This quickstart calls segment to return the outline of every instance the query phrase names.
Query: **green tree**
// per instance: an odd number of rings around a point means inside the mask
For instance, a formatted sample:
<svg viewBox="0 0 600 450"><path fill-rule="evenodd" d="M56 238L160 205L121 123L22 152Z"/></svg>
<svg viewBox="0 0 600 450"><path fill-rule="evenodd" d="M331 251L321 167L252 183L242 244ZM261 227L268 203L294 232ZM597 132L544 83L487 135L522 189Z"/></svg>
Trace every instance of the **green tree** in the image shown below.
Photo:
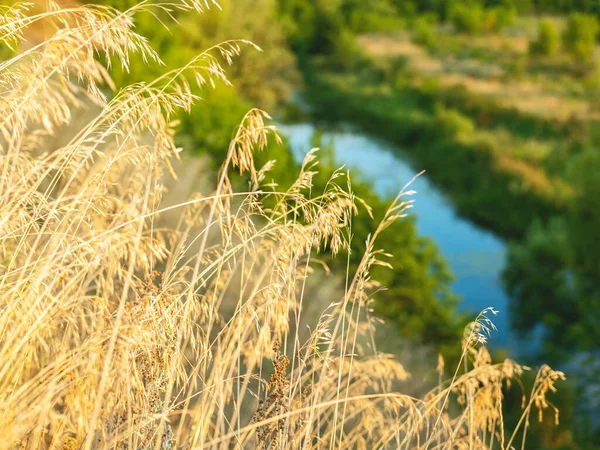
<svg viewBox="0 0 600 450"><path fill-rule="evenodd" d="M488 32L498 32L513 23L516 16L516 9L500 6L486 9L484 13L484 22L483 29Z"/></svg>
<svg viewBox="0 0 600 450"><path fill-rule="evenodd" d="M419 11L417 4L414 0L391 0L398 14L402 17L411 17L415 15Z"/></svg>
<svg viewBox="0 0 600 450"><path fill-rule="evenodd" d="M598 21L594 16L578 13L573 13L568 16L567 25L562 37L564 47L572 56L577 61L586 63L592 61L596 47L596 41L600 28Z"/></svg>
<svg viewBox="0 0 600 450"><path fill-rule="evenodd" d="M560 41L559 35L553 24L550 20L545 19L540 22L538 29L538 34L536 39L530 43L530 53L534 55L551 56L555 55L559 49Z"/></svg>
<svg viewBox="0 0 600 450"><path fill-rule="evenodd" d="M576 190L568 215L554 220L546 225L537 224L531 228L523 242L511 245L504 274L504 280L509 294L513 300L513 320L517 329L525 332L533 330L537 325L543 325L546 333L544 357L556 360L568 359L571 350L600 351L600 263L600 167L600 153L595 149L588 149L577 156L568 168L569 175Z"/></svg>
<svg viewBox="0 0 600 450"><path fill-rule="evenodd" d="M536 10L557 13L561 13L582 12L590 14L600 14L600 3L596 0L534 0Z"/></svg>
<svg viewBox="0 0 600 450"><path fill-rule="evenodd" d="M301 54L325 54L332 53L335 47L337 39L344 29L344 20L341 12L342 0L329 1L323 0L278 0L279 14L291 43L295 51Z"/></svg>
<svg viewBox="0 0 600 450"><path fill-rule="evenodd" d="M593 148L584 151L574 159L569 168L569 176L575 188L577 193L573 201L568 223L573 249L576 255L574 266L581 279L587 297L600 297L600 258L600 176L600 150ZM600 313L600 305L597 301L593 304L599 309L595 310Z"/></svg>
<svg viewBox="0 0 600 450"><path fill-rule="evenodd" d="M472 120L455 109L449 109L440 103L435 104L435 128L440 131L444 135L453 138L459 136L468 136L474 133L475 126Z"/></svg>
<svg viewBox="0 0 600 450"><path fill-rule="evenodd" d="M426 19L422 17L418 17L415 21L413 25L412 32L412 39L416 44L421 45L427 48L433 48L437 45L438 39L434 26L430 23L431 21Z"/></svg>
<svg viewBox="0 0 600 450"><path fill-rule="evenodd" d="M450 6L448 15L450 20L458 32L470 34L474 34L483 31L485 10L482 4L476 1L468 1L464 2L460 1L456 1Z"/></svg>
<svg viewBox="0 0 600 450"><path fill-rule="evenodd" d="M515 11L521 14L530 12L533 5L533 0L485 0L485 6L489 8L492 7L499 7Z"/></svg>
<svg viewBox="0 0 600 450"><path fill-rule="evenodd" d="M495 32L499 31L513 22L516 13L514 8L506 6L500 6L486 7L484 3L476 0L467 0L459 1L457 0L450 5L448 15L449 19L453 24L458 32L469 34L476 34L483 31L488 32Z"/></svg>
<svg viewBox="0 0 600 450"><path fill-rule="evenodd" d="M389 0L373 0L369 2L365 2L360 0L344 0L341 9L348 27L354 32L361 33L391 30L398 27L399 23L398 11L393 3Z"/></svg>
<svg viewBox="0 0 600 450"><path fill-rule="evenodd" d="M542 324L549 335L544 343L543 356L561 359L557 352L561 346L566 345L563 324L576 324L578 314L574 308L577 297L572 285L573 273L569 269L571 254L568 239L568 233L565 222L561 220L555 220L547 226L538 223L532 226L523 242L513 244L509 247L506 268L503 274L504 284L511 300L511 319L513 327L524 335Z"/></svg>

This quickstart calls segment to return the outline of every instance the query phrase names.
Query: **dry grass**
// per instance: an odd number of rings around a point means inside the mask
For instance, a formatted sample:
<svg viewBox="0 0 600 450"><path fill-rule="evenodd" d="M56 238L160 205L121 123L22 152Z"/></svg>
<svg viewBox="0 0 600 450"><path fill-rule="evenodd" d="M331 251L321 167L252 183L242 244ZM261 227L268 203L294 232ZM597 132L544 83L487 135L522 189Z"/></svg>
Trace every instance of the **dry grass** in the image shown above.
<svg viewBox="0 0 600 450"><path fill-rule="evenodd" d="M420 73L431 75L441 73L444 68L441 61L429 55L426 49L412 42L408 34L394 33L393 35L387 34L370 34L359 36L358 41L363 50L368 54L375 57L380 58L407 57L409 61L410 68Z"/></svg>
<svg viewBox="0 0 600 450"><path fill-rule="evenodd" d="M412 42L409 34L403 33L392 34L372 34L361 36L358 41L366 53L378 59L400 57L407 57L408 66L416 75L435 78L441 86L448 88L463 86L474 94L490 97L506 108L514 108L524 113L555 120L559 123L563 123L573 117L584 118L588 120L598 119L600 115L589 101L571 96L556 89L555 85L546 86L537 80L515 79L506 80L505 71L500 64L482 61L472 58L460 58L450 57L440 58L430 55L426 49ZM465 47L485 47L490 50L498 49L499 42L506 44L514 40L522 47L524 37L490 36L484 38L480 37L468 37L468 42L463 43ZM482 39L491 45L482 45ZM511 46L511 51L516 49Z"/></svg>
<svg viewBox="0 0 600 450"><path fill-rule="evenodd" d="M107 99L99 85L112 85L105 69L97 60L97 55L116 55L125 67L131 52L140 52L150 61L160 59L133 30L133 16L141 9L183 10L193 15L215 5L199 0L185 0L159 4L142 3L125 13L94 5L62 9L50 1L48 12L31 15L26 3L0 9L0 40L17 48L28 48L0 65L1 170L0 185L0 416L0 449L345 448L404 448L409 449L510 448L528 425L533 409L547 410L545 396L562 374L544 366L524 404L523 415L515 434L505 434L502 417L502 385L519 378L524 368L511 361L493 365L482 343L491 324L485 311L464 334L462 369L420 400L393 390L394 381L408 377L401 364L388 355L378 354L368 338L376 323L368 315L370 293L378 286L368 277L371 266L385 263L386 255L376 248L376 237L411 205L399 195L370 241L359 269L348 277L343 297L333 301L304 339L300 338L305 290L316 251L346 252L357 201L344 174L336 173L323 193L312 192L311 181L316 165L314 151L307 156L297 181L286 193L262 184L267 168L255 169L252 152L267 145L267 136L275 132L262 111L251 110L233 138L214 191L166 206L161 202L173 160L180 153L173 143L173 112L195 104L188 80L203 85L227 78L221 62L231 62L246 42L227 42L203 53L179 70L168 71L153 83L134 85ZM54 150L52 135L61 134L91 101L97 112ZM36 45L24 47L25 29L41 20L53 33ZM235 169L249 174L248 192L234 192L227 173ZM177 217L172 227L162 224L160 216ZM459 408L450 408L450 399L458 399Z"/></svg>

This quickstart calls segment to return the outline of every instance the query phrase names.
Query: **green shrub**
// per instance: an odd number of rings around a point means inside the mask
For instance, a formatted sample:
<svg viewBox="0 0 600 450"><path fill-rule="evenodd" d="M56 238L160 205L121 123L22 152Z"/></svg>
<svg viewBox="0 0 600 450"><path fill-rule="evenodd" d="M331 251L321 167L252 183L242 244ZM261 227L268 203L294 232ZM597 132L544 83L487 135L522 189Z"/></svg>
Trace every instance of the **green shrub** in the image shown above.
<svg viewBox="0 0 600 450"><path fill-rule="evenodd" d="M481 31L483 27L485 10L481 4L471 4L455 3L451 5L449 12L449 19L455 27L456 31L469 34L475 34Z"/></svg>
<svg viewBox="0 0 600 450"><path fill-rule="evenodd" d="M483 22L482 27L485 32L498 32L513 23L516 16L516 12L513 8L501 7L494 7L483 11Z"/></svg>
<svg viewBox="0 0 600 450"><path fill-rule="evenodd" d="M501 3L492 6L477 0L465 0L451 2L448 11L448 18L458 32L469 34L476 34L483 31L488 32L497 32L512 24L516 16L516 8L509 3L505 4Z"/></svg>
<svg viewBox="0 0 600 450"><path fill-rule="evenodd" d="M398 14L403 17L411 17L417 14L418 8L414 1L415 0L393 0L393 4Z"/></svg>
<svg viewBox="0 0 600 450"><path fill-rule="evenodd" d="M374 13L365 13L358 11L352 13L350 23L350 28L357 33L364 33L388 31L396 30L402 27L403 23L401 19L392 15L388 16L384 16Z"/></svg>
<svg viewBox="0 0 600 450"><path fill-rule="evenodd" d="M423 79L419 90L422 94L426 96L433 97L439 94L441 89L439 79L435 77L431 76L432 77L427 77Z"/></svg>
<svg viewBox="0 0 600 450"><path fill-rule="evenodd" d="M586 89L593 90L598 90L600 87L600 67L595 66L594 69L585 74L582 80L581 80ZM600 112L600 101L596 98L590 98L590 111L594 113ZM596 131L596 127L589 127L592 129L589 131L598 133L600 130Z"/></svg>
<svg viewBox="0 0 600 450"><path fill-rule="evenodd" d="M484 4L488 7L500 7L513 10L517 13L522 14L530 12L533 5L531 0L486 0Z"/></svg>
<svg viewBox="0 0 600 450"><path fill-rule="evenodd" d="M438 39L434 27L426 20L420 18L414 22L412 33L412 39L415 44L421 45L427 48L432 48L436 46L438 42Z"/></svg>
<svg viewBox="0 0 600 450"><path fill-rule="evenodd" d="M530 53L534 55L551 56L557 53L560 43L559 34L551 21L547 20L544 20L540 22L538 30L538 35L536 39L530 43Z"/></svg>
<svg viewBox="0 0 600 450"><path fill-rule="evenodd" d="M396 29L401 26L401 20L395 7L387 0L378 0L367 2L352 0L346 0L342 7L341 11L346 17L347 24L351 30L357 33L362 33L388 31Z"/></svg>
<svg viewBox="0 0 600 450"><path fill-rule="evenodd" d="M571 55L575 59L580 62L590 62L593 58L596 45L596 39L600 30L600 27L597 20L594 16L578 13L573 13L568 17L567 26L562 37L564 47Z"/></svg>
<svg viewBox="0 0 600 450"><path fill-rule="evenodd" d="M510 0L510 2L514 8L515 8L518 13L529 13L531 10L533 6L533 1L531 0Z"/></svg>
<svg viewBox="0 0 600 450"><path fill-rule="evenodd" d="M451 137L454 137L462 135L469 135L473 133L475 128L473 121L469 117L465 116L455 109L449 109L438 103L435 108L435 119L434 124L436 129L444 135Z"/></svg>
<svg viewBox="0 0 600 450"><path fill-rule="evenodd" d="M361 59L362 55L354 33L348 29L342 29L339 33L337 38L333 43L328 60L332 68L337 69L352 69Z"/></svg>

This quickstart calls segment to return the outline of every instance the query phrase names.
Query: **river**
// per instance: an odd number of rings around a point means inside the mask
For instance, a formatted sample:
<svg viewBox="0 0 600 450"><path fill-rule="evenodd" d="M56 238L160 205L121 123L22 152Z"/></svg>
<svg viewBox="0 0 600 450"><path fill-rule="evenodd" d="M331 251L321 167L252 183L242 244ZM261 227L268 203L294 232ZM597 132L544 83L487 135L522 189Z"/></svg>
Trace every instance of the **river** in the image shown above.
<svg viewBox="0 0 600 450"><path fill-rule="evenodd" d="M453 291L461 297L460 310L471 312L474 316L487 307L492 307L500 312L493 320L498 330L492 334L490 344L491 348L504 348L513 357L521 354L522 345L509 327L508 298L502 288L500 278L506 256L506 246L504 242L489 232L480 228L457 214L453 206L431 182L424 173L410 187L418 193L413 197L416 201L411 213L416 215L416 225L420 233L436 242L441 252L449 264L455 276ZM398 149L380 140L350 129L327 130L323 137L325 143L333 139L336 162L362 174L363 178L371 182L378 194L393 197L423 168L411 166ZM279 126L280 131L287 136L295 156L300 161L310 149L310 142L316 127L312 123Z"/></svg>

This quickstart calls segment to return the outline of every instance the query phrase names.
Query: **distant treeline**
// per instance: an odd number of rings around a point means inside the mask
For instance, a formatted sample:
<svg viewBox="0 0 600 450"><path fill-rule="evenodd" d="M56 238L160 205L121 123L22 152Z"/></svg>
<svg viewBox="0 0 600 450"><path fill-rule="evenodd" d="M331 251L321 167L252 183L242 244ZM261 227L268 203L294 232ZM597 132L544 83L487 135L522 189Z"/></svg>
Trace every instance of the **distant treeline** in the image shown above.
<svg viewBox="0 0 600 450"><path fill-rule="evenodd" d="M600 3L596 0L389 0L389 3L393 4L397 7L399 11L407 12L414 11L422 13L434 12L443 18L455 5L481 5L487 8L496 8L500 7L511 8L521 13L527 13L531 12L542 13L547 13L551 12L560 13L580 12L593 13L600 13Z"/></svg>
<svg viewBox="0 0 600 450"><path fill-rule="evenodd" d="M355 35L365 33L392 31L409 28L424 28L426 36L430 34L429 28L435 23L450 23L458 33L475 34L493 34L513 24L518 15L535 15L570 14L576 28L595 30L600 13L600 1L596 0L373 0L366 2L359 0L277 0L278 12L281 26L293 51L301 57L324 53L329 56L331 65L346 69L353 65L357 53ZM598 32L587 33L595 40Z"/></svg>

